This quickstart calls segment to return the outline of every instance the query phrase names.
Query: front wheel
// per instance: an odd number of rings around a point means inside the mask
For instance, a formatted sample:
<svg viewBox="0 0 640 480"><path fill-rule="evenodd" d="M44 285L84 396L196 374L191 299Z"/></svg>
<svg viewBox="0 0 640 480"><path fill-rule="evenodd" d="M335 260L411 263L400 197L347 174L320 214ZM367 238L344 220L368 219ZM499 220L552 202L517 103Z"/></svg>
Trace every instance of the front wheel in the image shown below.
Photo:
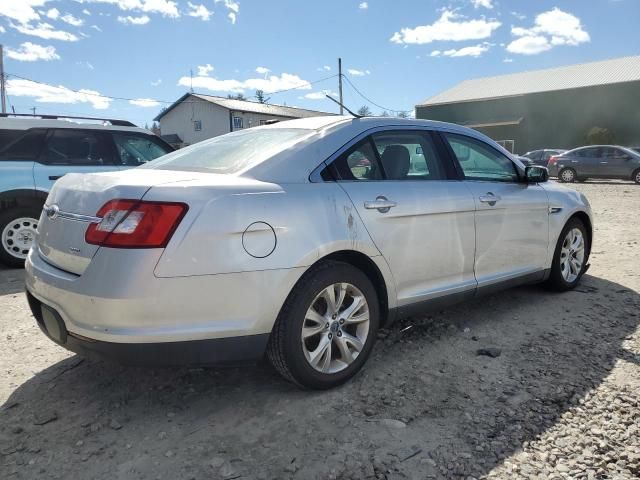
<svg viewBox="0 0 640 480"><path fill-rule="evenodd" d="M640 169L638 169L632 174L632 178L636 184L640 184Z"/></svg>
<svg viewBox="0 0 640 480"><path fill-rule="evenodd" d="M345 382L358 372L371 352L376 336L379 323L379 304L375 288L367 276L360 270L346 263L330 261L314 267L301 278L287 299L279 315L270 337L267 353L268 358L277 371L287 379L303 387L315 389L328 389Z"/></svg>
<svg viewBox="0 0 640 480"><path fill-rule="evenodd" d="M24 266L24 262L35 238L40 212L37 208L29 207L19 207L0 212L0 262L10 267L14 267L19 268Z"/></svg>
<svg viewBox="0 0 640 480"><path fill-rule="evenodd" d="M572 218L567 222L560 235L556 247L553 259L550 276L547 282L547 286L556 291L564 291L572 289L578 284L585 271L589 256L590 250L589 237L585 226L583 222L576 218Z"/></svg>

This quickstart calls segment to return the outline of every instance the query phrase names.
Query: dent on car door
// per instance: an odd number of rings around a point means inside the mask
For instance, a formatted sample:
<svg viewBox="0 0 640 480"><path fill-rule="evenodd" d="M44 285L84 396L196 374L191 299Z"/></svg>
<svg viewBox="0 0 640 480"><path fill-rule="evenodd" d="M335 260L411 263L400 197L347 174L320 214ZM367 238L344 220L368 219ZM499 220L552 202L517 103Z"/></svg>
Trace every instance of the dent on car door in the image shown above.
<svg viewBox="0 0 640 480"><path fill-rule="evenodd" d="M52 129L48 134L38 160L34 167L34 182L38 190L48 191L55 181L67 173L86 173L115 170L119 167L115 163L115 150L107 133L98 130L68 129Z"/></svg>
<svg viewBox="0 0 640 480"><path fill-rule="evenodd" d="M444 136L448 142L464 176L464 183L474 197L476 208L476 238L475 273L479 288L536 272L542 272L545 267L549 239L548 212L548 198L543 188L536 184L528 184L520 181L518 171L513 162L499 151L483 141L459 134L445 133Z"/></svg>
<svg viewBox="0 0 640 480"><path fill-rule="evenodd" d="M395 279L398 305L402 306L460 292L474 292L476 284L473 272L474 238L474 200L461 182L451 180L454 170L441 155L429 132L388 130L367 137L338 157L329 167L351 199L374 242L386 260Z"/></svg>

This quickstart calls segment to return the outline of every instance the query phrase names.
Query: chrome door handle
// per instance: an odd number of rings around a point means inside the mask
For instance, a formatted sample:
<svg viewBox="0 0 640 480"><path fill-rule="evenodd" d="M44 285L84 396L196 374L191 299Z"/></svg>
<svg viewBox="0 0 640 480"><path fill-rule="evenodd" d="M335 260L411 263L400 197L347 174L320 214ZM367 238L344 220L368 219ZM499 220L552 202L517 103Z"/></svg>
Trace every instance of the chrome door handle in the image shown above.
<svg viewBox="0 0 640 480"><path fill-rule="evenodd" d="M490 206L494 206L497 202L501 200L501 196L493 194L492 192L488 192L488 193L479 197L480 202L489 204Z"/></svg>
<svg viewBox="0 0 640 480"><path fill-rule="evenodd" d="M389 211L393 207L397 206L397 202L391 201L386 198L387 197L382 196L378 196L375 201L364 201L364 208L369 210L376 209L381 213L385 213Z"/></svg>
<svg viewBox="0 0 640 480"><path fill-rule="evenodd" d="M602 161L599 163L603 164L607 164L608 162L606 161Z"/></svg>

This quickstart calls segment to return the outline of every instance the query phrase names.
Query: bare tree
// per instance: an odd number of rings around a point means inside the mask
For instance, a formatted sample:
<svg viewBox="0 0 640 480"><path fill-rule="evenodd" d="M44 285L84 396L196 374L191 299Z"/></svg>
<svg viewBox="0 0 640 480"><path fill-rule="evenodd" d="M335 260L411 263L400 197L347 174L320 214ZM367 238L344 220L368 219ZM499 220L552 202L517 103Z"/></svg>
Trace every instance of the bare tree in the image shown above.
<svg viewBox="0 0 640 480"><path fill-rule="evenodd" d="M239 93L235 95L231 94L228 94L227 97L228 99L232 99L245 101L248 99L241 93Z"/></svg>
<svg viewBox="0 0 640 480"><path fill-rule="evenodd" d="M365 105L361 107L360 108L357 112L358 115L363 116L371 116L372 114L372 113L369 107Z"/></svg>
<svg viewBox="0 0 640 480"><path fill-rule="evenodd" d="M258 102L258 103L265 104L270 100L270 97L265 97L265 94L263 90L258 89L255 93L255 97Z"/></svg>

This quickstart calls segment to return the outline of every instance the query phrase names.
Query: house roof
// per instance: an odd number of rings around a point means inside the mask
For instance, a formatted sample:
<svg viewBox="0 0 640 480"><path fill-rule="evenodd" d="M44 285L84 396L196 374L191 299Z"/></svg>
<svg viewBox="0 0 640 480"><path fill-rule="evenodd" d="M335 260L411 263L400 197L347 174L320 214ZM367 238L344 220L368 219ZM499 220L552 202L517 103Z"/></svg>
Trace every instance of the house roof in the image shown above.
<svg viewBox="0 0 640 480"><path fill-rule="evenodd" d="M263 104L258 102L243 100L231 99L224 97L194 93L186 93L170 106L158 114L153 121L158 121L165 115L179 104L191 96L213 103L232 111L245 112L249 112L288 118L302 118L318 116L336 115L332 113L272 104Z"/></svg>
<svg viewBox="0 0 640 480"><path fill-rule="evenodd" d="M416 107L481 100L543 92L636 81L640 81L640 55L620 58L534 71L523 72L512 74L467 80L418 104Z"/></svg>

